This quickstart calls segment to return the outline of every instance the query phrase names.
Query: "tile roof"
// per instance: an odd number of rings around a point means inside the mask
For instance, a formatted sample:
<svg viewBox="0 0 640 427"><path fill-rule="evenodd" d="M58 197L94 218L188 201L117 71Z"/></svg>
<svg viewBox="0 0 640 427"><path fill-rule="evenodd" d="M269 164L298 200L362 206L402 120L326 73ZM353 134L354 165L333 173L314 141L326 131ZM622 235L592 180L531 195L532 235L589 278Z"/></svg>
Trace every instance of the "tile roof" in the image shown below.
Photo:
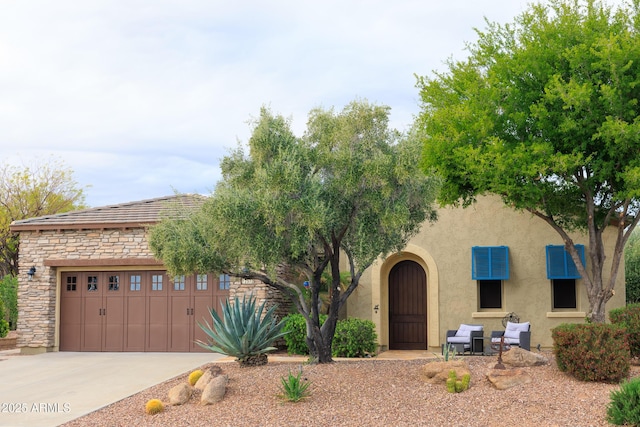
<svg viewBox="0 0 640 427"><path fill-rule="evenodd" d="M30 230L35 231L39 230L86 229L126 228L139 227L158 222L162 216L173 211L177 212L182 207L196 209L206 200L206 196L194 194L178 194L163 197L81 210L52 215L41 216L12 222L10 229L15 232Z"/></svg>

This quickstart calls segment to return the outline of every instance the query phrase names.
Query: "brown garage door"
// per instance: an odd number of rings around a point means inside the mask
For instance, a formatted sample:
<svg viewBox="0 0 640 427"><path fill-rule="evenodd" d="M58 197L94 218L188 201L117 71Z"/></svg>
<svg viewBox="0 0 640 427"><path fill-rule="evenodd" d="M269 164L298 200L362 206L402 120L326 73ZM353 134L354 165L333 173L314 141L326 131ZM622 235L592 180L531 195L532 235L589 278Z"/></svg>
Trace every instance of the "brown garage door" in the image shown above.
<svg viewBox="0 0 640 427"><path fill-rule="evenodd" d="M60 351L134 351L175 352L206 351L194 343L196 339L207 340L196 322L205 319L210 321L209 308L219 309L220 302L228 297L228 281L221 282L212 274L169 278L164 271L112 271L106 272L66 272L62 274L60 313Z"/></svg>
<svg viewBox="0 0 640 427"><path fill-rule="evenodd" d="M426 293L426 274L420 265L412 261L401 261L392 268L389 277L389 329L390 349L409 350L427 349L426 331L427 323L426 310L427 306Z"/></svg>

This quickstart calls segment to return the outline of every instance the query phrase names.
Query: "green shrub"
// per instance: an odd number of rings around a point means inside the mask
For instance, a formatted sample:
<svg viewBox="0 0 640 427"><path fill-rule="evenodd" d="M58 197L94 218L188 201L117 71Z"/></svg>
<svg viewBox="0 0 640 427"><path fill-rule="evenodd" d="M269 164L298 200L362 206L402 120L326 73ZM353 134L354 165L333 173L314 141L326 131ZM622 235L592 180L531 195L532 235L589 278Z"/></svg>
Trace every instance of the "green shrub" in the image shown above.
<svg viewBox="0 0 640 427"><path fill-rule="evenodd" d="M640 425L640 378L634 378L629 381L622 382L619 390L613 390L610 394L610 402L607 408L607 418L610 423L617 425L631 425L636 426Z"/></svg>
<svg viewBox="0 0 640 427"><path fill-rule="evenodd" d="M365 357L375 352L377 348L377 336L375 332L375 324L369 320L354 318L342 320L337 322L335 333L332 346L332 355L335 357Z"/></svg>
<svg viewBox="0 0 640 427"><path fill-rule="evenodd" d="M2 338L6 337L9 331L9 324L6 320L2 319L0 319L0 338Z"/></svg>
<svg viewBox="0 0 640 427"><path fill-rule="evenodd" d="M301 378L302 372L301 368L297 376L292 375L290 370L287 378L283 377L281 379L281 389L282 393L279 397L291 402L297 402L311 395L310 392L309 387L312 383Z"/></svg>
<svg viewBox="0 0 640 427"><path fill-rule="evenodd" d="M609 312L609 316L611 323L623 326L626 328L629 344L631 357L636 357L640 356L640 304L631 304L624 307L614 309Z"/></svg>
<svg viewBox="0 0 640 427"><path fill-rule="evenodd" d="M304 315L297 313L287 315L284 319L284 325L283 330L287 334L283 337L287 347L287 352L291 354L307 355L310 352L306 343L306 323ZM326 321L327 315L320 315L320 326Z"/></svg>
<svg viewBox="0 0 640 427"><path fill-rule="evenodd" d="M0 282L0 306L3 306L4 310L2 314L0 314L0 318L3 318L9 322L11 330L15 330L17 326L18 311L17 300L17 296L18 282L17 277L10 275L6 275Z"/></svg>
<svg viewBox="0 0 640 427"><path fill-rule="evenodd" d="M222 308L224 320L213 310L209 310L213 321L213 328L207 321L203 324L198 322L201 329L211 338L209 344L197 340L197 344L206 349L219 353L236 357L241 366L248 366L263 365L267 363L266 353L277 349L273 346L274 341L287 333L283 329L284 321L277 322L274 312L277 306L273 306L267 310L263 318L262 313L265 307L265 303L261 304L256 311L256 301L254 296L246 297L241 301L236 297L233 305L227 300Z"/></svg>
<svg viewBox="0 0 640 427"><path fill-rule="evenodd" d="M552 330L552 335L556 360L559 369L570 374L579 380L588 381L609 382L614 383L619 381L627 376L630 368L630 352L625 328L618 325L593 323L591 324L561 324Z"/></svg>

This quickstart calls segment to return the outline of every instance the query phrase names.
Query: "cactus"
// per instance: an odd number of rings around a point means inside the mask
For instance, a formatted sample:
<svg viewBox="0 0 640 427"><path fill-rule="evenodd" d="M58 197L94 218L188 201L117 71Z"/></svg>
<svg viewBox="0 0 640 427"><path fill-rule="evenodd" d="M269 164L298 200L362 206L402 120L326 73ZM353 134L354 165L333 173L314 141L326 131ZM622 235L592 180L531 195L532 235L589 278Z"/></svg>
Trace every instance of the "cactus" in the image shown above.
<svg viewBox="0 0 640 427"><path fill-rule="evenodd" d="M461 379L457 379L457 374L455 370L450 370L446 383L447 391L451 393L459 393L468 389L470 381L470 374L463 375Z"/></svg>
<svg viewBox="0 0 640 427"><path fill-rule="evenodd" d="M164 410L164 406L161 400L157 399L151 399L146 403L145 408L145 412L150 415L154 415L163 411Z"/></svg>
<svg viewBox="0 0 640 427"><path fill-rule="evenodd" d="M199 379L204 373L202 370L198 369L190 373L188 380L189 385L194 386L197 382Z"/></svg>

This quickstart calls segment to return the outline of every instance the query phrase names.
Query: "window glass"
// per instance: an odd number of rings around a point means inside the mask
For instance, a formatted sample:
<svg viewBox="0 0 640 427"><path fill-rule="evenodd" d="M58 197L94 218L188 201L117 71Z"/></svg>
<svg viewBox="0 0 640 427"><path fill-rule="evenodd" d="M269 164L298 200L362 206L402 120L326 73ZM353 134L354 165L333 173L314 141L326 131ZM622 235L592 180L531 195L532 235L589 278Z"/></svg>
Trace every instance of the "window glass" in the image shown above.
<svg viewBox="0 0 640 427"><path fill-rule="evenodd" d="M141 289L141 276L139 275L131 275L130 278L130 290L133 291L140 291Z"/></svg>
<svg viewBox="0 0 640 427"><path fill-rule="evenodd" d="M115 275L111 276L109 276L108 283L108 290L111 291L118 291L119 289L119 276Z"/></svg>
<svg viewBox="0 0 640 427"><path fill-rule="evenodd" d="M230 276L226 274L221 274L219 278L219 289L222 290L229 290L230 288Z"/></svg>
<svg viewBox="0 0 640 427"><path fill-rule="evenodd" d="M479 309L498 309L502 307L502 281L498 280L478 280L479 292Z"/></svg>
<svg viewBox="0 0 640 427"><path fill-rule="evenodd" d="M162 282L163 276L161 275L152 275L152 291L161 291L162 289Z"/></svg>
<svg viewBox="0 0 640 427"><path fill-rule="evenodd" d="M196 289L199 290L207 290L208 285L207 284L207 274L198 274L196 277Z"/></svg>
<svg viewBox="0 0 640 427"><path fill-rule="evenodd" d="M75 292L77 289L77 277L75 276L67 276L66 281L66 287L67 291L70 291Z"/></svg>
<svg viewBox="0 0 640 427"><path fill-rule="evenodd" d="M87 279L87 289L89 292L93 292L98 290L98 277L96 276L88 276Z"/></svg>
<svg viewBox="0 0 640 427"><path fill-rule="evenodd" d="M576 287L576 283L575 279L552 279L553 309L573 309L577 308Z"/></svg>
<svg viewBox="0 0 640 427"><path fill-rule="evenodd" d="M176 276L174 279L174 290L179 291L184 291L185 289L185 276L183 275L179 275L181 276Z"/></svg>

